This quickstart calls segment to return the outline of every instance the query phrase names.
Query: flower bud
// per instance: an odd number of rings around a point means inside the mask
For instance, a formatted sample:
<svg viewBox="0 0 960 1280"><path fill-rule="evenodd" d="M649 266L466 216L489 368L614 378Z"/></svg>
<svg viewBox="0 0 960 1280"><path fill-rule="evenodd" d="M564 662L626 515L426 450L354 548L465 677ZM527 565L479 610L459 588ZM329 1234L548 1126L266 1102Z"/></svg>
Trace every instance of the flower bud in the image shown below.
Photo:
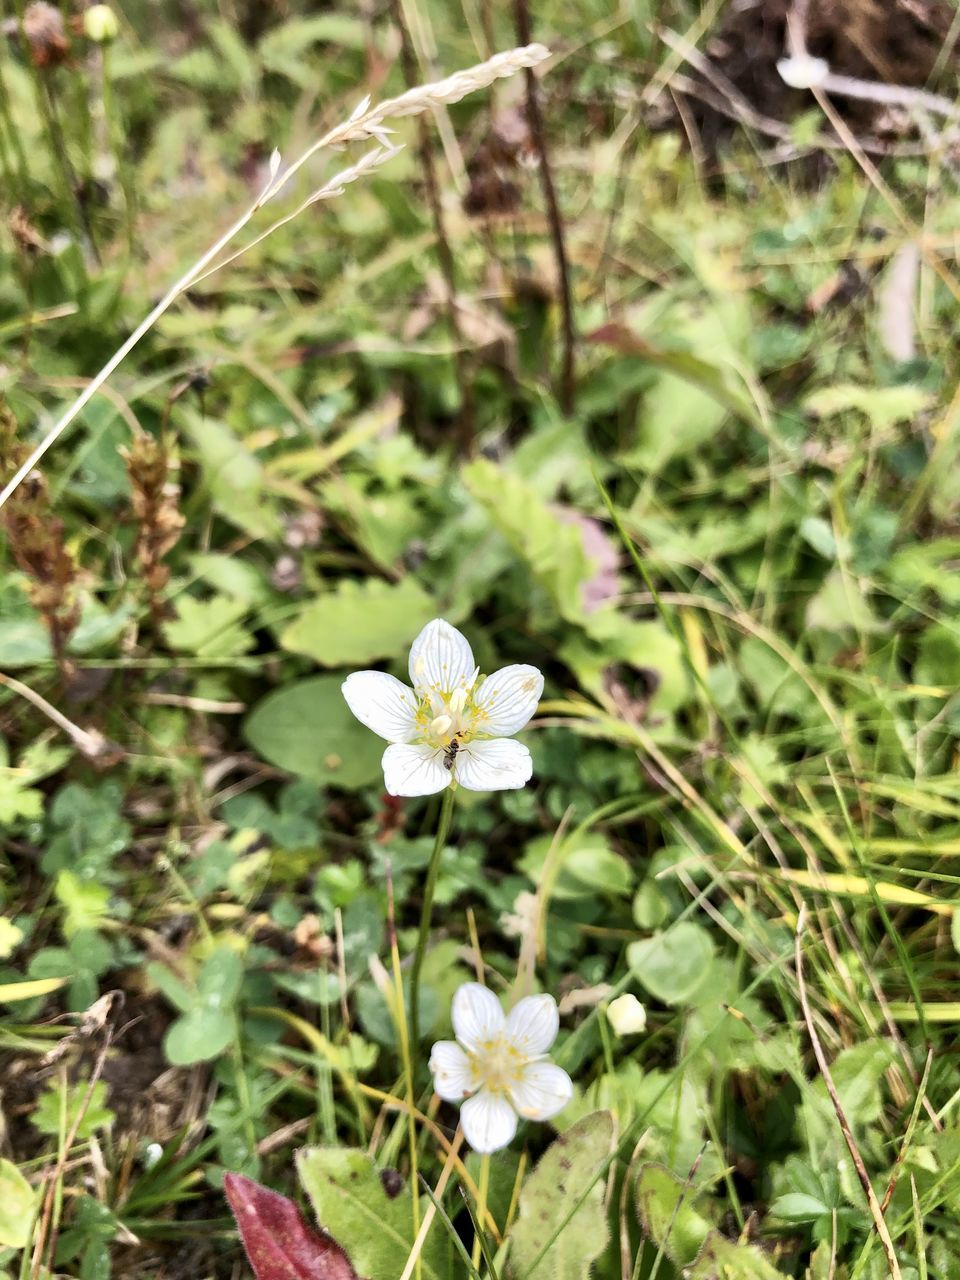
<svg viewBox="0 0 960 1280"><path fill-rule="evenodd" d="M606 1010L607 1018L618 1037L642 1033L646 1027L646 1011L644 1006L633 994L623 994L611 1002Z"/></svg>
<svg viewBox="0 0 960 1280"><path fill-rule="evenodd" d="M113 10L106 4L96 4L85 10L83 17L83 23L84 33L89 40L98 44L104 44L111 43L119 33L119 22Z"/></svg>
<svg viewBox="0 0 960 1280"><path fill-rule="evenodd" d="M830 73L829 63L823 59L804 53L782 59L777 62L777 70L782 80L790 87L796 89L808 89L822 86Z"/></svg>

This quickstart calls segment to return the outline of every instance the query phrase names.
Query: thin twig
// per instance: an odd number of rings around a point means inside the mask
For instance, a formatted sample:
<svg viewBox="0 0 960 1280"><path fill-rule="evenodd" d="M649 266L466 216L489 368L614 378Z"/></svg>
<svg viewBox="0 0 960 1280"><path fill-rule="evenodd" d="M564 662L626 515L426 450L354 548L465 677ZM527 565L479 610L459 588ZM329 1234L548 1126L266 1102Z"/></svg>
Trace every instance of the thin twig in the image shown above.
<svg viewBox="0 0 960 1280"><path fill-rule="evenodd" d="M894 1247L878 1200L852 1133L817 1033L807 994L803 971L802 937L806 912L805 907L799 914L794 943L796 972L800 1002L812 1047L842 1134L867 1200L869 1210L886 1256L888 1267L892 1280L903 1280Z"/></svg>
<svg viewBox="0 0 960 1280"><path fill-rule="evenodd" d="M564 238L562 217L557 198L547 150L545 130L539 100L538 82L531 66L526 69L526 105L527 121L539 159L539 175L546 208L557 271L560 296L562 335L562 357L558 399L564 414L572 412L575 397L574 360L575 334L569 268ZM527 46L531 39L531 25L528 0L514 0L515 27L521 44Z"/></svg>
<svg viewBox="0 0 960 1280"><path fill-rule="evenodd" d="M74 745L83 755L92 760L101 759L107 752L119 749L96 730L84 730L70 720L32 688L9 675L0 672L0 684L7 686L14 692L25 699L69 736Z"/></svg>

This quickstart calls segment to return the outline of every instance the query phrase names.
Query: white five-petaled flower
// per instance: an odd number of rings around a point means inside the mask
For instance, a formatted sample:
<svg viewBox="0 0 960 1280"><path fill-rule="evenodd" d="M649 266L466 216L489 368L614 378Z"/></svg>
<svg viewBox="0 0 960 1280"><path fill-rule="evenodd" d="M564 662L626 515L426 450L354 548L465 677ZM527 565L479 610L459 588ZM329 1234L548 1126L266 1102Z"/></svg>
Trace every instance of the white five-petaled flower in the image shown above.
<svg viewBox="0 0 960 1280"><path fill-rule="evenodd" d="M545 1059L560 1027L556 1002L550 994L522 998L506 1017L494 993L477 983L466 983L456 991L452 1009L452 1022L457 1041L439 1041L433 1046L429 1065L437 1094L446 1101L464 1101L460 1113L464 1136L474 1150L485 1155L509 1145L516 1131L519 1117L543 1121L557 1114L572 1099L572 1081L564 1070Z"/></svg>
<svg viewBox="0 0 960 1280"><path fill-rule="evenodd" d="M360 721L390 743L382 758L386 790L394 796L418 796L438 793L455 782L471 790L486 791L522 788L532 775L532 762L527 748L510 737L524 727L535 712L543 687L543 677L536 667L512 664L482 679L465 636L447 622L437 618L425 626L412 644L408 666L413 690L391 675L377 671L362 671L349 675L341 688L351 711Z"/></svg>

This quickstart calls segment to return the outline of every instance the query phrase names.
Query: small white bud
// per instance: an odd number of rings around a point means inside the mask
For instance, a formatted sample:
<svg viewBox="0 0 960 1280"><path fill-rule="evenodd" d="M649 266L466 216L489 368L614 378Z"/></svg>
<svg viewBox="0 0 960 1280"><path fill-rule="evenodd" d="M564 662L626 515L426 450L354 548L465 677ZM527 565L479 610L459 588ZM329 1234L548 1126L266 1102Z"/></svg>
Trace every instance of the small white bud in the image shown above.
<svg viewBox="0 0 960 1280"><path fill-rule="evenodd" d="M796 89L808 89L822 86L830 74L829 62L805 53L778 60L777 69L783 81L789 86Z"/></svg>
<svg viewBox="0 0 960 1280"><path fill-rule="evenodd" d="M449 702L450 711L455 716L460 715L466 705L467 697L467 691L462 687L458 687L451 696Z"/></svg>
<svg viewBox="0 0 960 1280"><path fill-rule="evenodd" d="M644 1006L633 994L625 993L611 1002L606 1011L608 1020L617 1036L624 1036L642 1033L646 1028L647 1014Z"/></svg>
<svg viewBox="0 0 960 1280"><path fill-rule="evenodd" d="M430 725L430 732L435 736L439 737L447 733L452 724L452 720L450 716L445 714L439 716L432 721Z"/></svg>

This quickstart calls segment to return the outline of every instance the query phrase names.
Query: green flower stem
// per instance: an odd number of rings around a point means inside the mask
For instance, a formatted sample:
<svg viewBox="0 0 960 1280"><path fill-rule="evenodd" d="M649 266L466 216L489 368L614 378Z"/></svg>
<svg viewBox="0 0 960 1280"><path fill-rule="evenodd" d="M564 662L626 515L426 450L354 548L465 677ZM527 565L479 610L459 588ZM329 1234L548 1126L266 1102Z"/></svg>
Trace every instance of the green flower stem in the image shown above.
<svg viewBox="0 0 960 1280"><path fill-rule="evenodd" d="M432 908L442 853L447 841L450 828L454 803L454 790L452 786L444 789L435 842L425 883L417 943L411 973L410 1015L411 1043L414 1054L419 1043L420 1035L419 1012L420 980L431 920Z"/></svg>

